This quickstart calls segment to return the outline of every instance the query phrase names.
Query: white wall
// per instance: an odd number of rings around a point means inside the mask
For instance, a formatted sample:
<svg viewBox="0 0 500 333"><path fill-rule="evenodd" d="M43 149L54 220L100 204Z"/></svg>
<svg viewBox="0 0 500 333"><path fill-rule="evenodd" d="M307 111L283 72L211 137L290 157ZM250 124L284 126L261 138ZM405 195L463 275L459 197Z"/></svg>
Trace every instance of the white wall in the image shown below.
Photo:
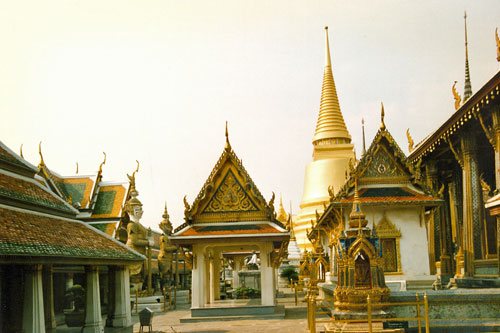
<svg viewBox="0 0 500 333"><path fill-rule="evenodd" d="M398 207L394 206L376 207L372 207L362 206L362 209L366 216L369 228L373 228L373 221L377 224L382 220L385 211L386 217L401 231L400 245L400 249L402 272L405 279L415 278L421 276L430 276L429 265L428 248L425 224L422 220L422 226L420 226L420 217L421 207ZM350 209L345 212L347 222Z"/></svg>

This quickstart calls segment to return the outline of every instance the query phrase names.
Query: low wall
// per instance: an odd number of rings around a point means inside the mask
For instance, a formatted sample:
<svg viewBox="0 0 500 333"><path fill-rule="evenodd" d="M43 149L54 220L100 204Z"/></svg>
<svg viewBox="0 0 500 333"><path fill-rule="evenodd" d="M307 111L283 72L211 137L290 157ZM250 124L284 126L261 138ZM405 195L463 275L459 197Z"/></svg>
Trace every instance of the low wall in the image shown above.
<svg viewBox="0 0 500 333"><path fill-rule="evenodd" d="M489 319L498 318L500 311L500 288L492 288L490 289L471 289L437 290L439 291L429 290L425 291L428 297L429 311L429 319ZM416 301L416 292L422 301L424 292L420 291L400 291L391 293L389 301L394 303L399 302L412 302ZM389 310L395 313L396 317L416 317L416 306L392 306ZM335 286L333 285L324 284L319 286L319 299L332 299ZM333 307L332 302L324 302L323 307ZM422 305L421 313L423 316L424 310Z"/></svg>

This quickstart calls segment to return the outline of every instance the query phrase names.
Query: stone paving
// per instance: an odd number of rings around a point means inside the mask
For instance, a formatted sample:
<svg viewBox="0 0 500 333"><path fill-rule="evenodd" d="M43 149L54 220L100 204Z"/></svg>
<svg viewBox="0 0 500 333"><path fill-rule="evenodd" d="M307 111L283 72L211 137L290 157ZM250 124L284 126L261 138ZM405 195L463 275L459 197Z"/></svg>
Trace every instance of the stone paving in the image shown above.
<svg viewBox="0 0 500 333"><path fill-rule="evenodd" d="M271 319L269 320L257 319L249 320L217 321L194 323L180 323L180 318L188 316L190 312L189 306L180 307L176 310L171 311L164 313L155 313L153 320L153 332L158 333L163 332L176 333L186 333L190 332L205 333L227 333L231 332L244 333L252 333L256 332L260 333L271 332L306 332L307 318L306 303L300 302L296 307L293 294L285 294L285 297L278 298L278 304L285 306L286 312L285 319L275 320ZM134 325L134 332L139 332L140 326L138 323ZM149 329L145 326L145 333Z"/></svg>

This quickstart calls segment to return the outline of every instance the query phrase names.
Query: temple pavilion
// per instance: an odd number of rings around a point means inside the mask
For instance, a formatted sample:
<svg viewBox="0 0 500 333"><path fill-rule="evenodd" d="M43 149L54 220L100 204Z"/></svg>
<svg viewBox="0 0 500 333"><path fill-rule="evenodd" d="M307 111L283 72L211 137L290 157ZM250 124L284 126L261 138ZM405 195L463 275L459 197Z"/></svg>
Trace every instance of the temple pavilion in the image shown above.
<svg viewBox="0 0 500 333"><path fill-rule="evenodd" d="M142 263L145 257L104 233L77 219L80 211L71 205L57 193L53 192L38 174L39 170L0 142L0 332L54 332L56 328L56 314L62 314L63 309L71 308L69 314L81 315L82 332L103 332L104 325L130 331L132 327L130 308L129 266ZM65 295L67 289L76 284L83 286L83 307L80 311L66 302ZM106 321L102 321L102 311L108 315Z"/></svg>
<svg viewBox="0 0 500 333"><path fill-rule="evenodd" d="M277 220L274 205L274 195L268 203L259 191L230 145L226 130L226 144L223 152L195 200L191 205L185 200L185 223L178 227L170 238L172 244L191 249L193 262L192 279L192 316L207 316L209 312L204 314L203 310L213 309L221 297L220 292L221 260L242 253L255 253L260 263L261 300L259 307L244 307L241 314L252 314L252 309L258 311L253 314L273 314L276 304L277 276L276 271L285 256L290 236L284 225ZM233 272L233 276L239 272Z"/></svg>

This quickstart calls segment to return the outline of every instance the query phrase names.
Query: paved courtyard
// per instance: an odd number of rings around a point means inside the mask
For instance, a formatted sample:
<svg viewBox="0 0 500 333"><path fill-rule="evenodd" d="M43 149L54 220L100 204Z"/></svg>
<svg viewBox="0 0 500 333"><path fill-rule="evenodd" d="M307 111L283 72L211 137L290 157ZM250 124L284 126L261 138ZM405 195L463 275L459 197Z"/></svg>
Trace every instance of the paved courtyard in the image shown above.
<svg viewBox="0 0 500 333"><path fill-rule="evenodd" d="M191 323L180 323L180 318L188 316L190 313L189 306L180 307L176 310L171 311L164 313L155 313L153 320L153 332L157 333L162 332L172 332L185 333L189 332L206 333L227 333L231 332L244 333L252 333L256 332L260 333L269 332L305 332L307 323L306 303L300 301L297 307L295 303L293 296L289 294L282 297L278 298L278 304L285 305L286 312L285 319L273 320L258 320L260 319L248 320L218 321ZM139 332L140 326L138 323L134 325L134 332ZM147 328L144 329L147 333Z"/></svg>

